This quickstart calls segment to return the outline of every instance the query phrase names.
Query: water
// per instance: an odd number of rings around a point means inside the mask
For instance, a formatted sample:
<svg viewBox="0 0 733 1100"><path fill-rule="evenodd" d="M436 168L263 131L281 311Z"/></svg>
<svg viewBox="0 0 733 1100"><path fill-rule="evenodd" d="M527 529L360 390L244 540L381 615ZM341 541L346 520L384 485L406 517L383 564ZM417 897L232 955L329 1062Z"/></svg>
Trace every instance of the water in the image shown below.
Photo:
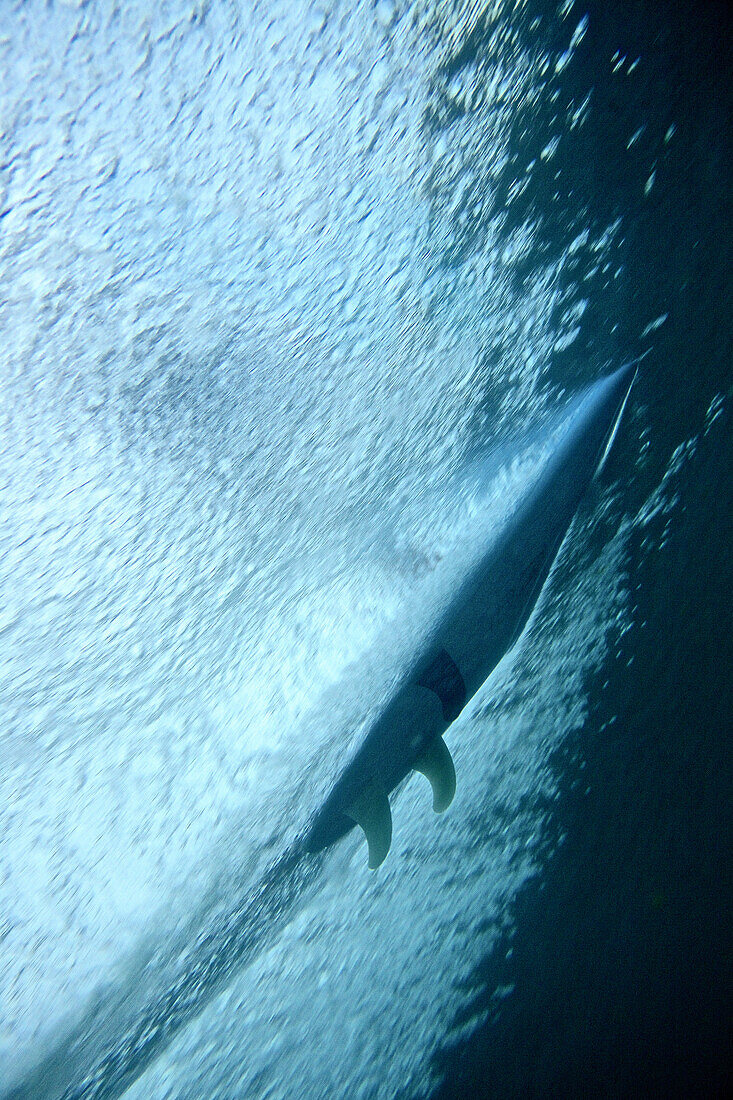
<svg viewBox="0 0 733 1100"><path fill-rule="evenodd" d="M283 4L238 5L23 5L0 14L1 159L0 656L1 665L0 1080L34 1095L171 1097L575 1094L600 1082L609 1095L722 1082L730 1023L730 764L725 737L730 714L730 302L725 105L723 11L689 24L675 13L492 4ZM515 441L560 395L650 347L604 478L584 506L526 635L450 734L460 784L451 812L438 821L417 778L395 800L393 850L378 875L368 875L358 837L305 867L286 855L369 705L352 673L452 541L451 485L487 438Z"/></svg>

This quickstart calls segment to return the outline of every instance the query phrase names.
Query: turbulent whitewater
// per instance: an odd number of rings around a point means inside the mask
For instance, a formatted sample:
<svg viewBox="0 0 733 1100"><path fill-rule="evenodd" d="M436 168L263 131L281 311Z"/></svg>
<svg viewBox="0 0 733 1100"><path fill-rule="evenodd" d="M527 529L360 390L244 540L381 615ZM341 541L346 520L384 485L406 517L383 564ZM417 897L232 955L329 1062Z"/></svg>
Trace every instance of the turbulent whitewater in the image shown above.
<svg viewBox="0 0 733 1100"><path fill-rule="evenodd" d="M343 747L342 682L450 547L458 522L447 488L489 437L508 448L568 390L599 376L609 363L569 360L595 280L608 278L617 226L595 233L576 215L559 241L542 238L542 219L521 198L583 119L583 103L553 123L552 92L583 37L583 19L564 4L561 55L544 48L528 13L498 4L289 3L203 4L48 5L33 1L0 14L0 378L0 836L0 1082L26 1096L185 1096L308 1095L388 1096L426 1081L428 1060L467 995L462 981L506 923L510 899L536 867L551 784L547 755L584 718L584 680L626 618L623 536L604 485L583 511L525 639L463 714L454 756L463 778L452 814L436 828L427 800L409 783L396 802L394 848L378 879L368 877L354 839L297 874L286 859ZM508 471L504 502L522 490L528 468ZM488 45L472 53L477 25Z"/></svg>

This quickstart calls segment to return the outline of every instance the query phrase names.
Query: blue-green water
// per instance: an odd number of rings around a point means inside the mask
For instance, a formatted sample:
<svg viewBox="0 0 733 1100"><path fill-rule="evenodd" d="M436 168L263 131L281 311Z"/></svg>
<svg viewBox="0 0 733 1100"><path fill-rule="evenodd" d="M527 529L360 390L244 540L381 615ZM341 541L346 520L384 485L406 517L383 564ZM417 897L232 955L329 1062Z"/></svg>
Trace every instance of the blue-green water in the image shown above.
<svg viewBox="0 0 733 1100"><path fill-rule="evenodd" d="M667 1095L725 1091L731 1044L731 387L730 20L723 6L376 3L272 2L256 4L23 4L0 12L0 325L0 664L4 686L0 703L0 1095L102 1097ZM449 548L462 519L451 488L485 441L499 439L504 453L567 392L646 351L609 464L584 505L525 637L449 734L459 789L450 813L437 820L417 779L394 800L394 847L378 874L369 875L357 836L307 866L287 854L370 708L380 705L358 673ZM505 499L522 490L522 467L507 475Z"/></svg>

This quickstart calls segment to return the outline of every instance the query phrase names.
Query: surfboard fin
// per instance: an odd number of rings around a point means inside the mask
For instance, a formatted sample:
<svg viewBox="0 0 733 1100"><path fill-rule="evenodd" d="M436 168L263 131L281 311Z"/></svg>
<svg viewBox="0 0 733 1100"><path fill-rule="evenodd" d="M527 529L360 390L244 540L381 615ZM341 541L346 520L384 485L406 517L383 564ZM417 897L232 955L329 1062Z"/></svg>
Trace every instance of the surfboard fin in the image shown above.
<svg viewBox="0 0 733 1100"><path fill-rule="evenodd" d="M454 797L456 786L456 776L453 761L448 748L442 736L437 736L430 743L413 765L414 769L422 773L427 778L431 785L433 793L433 808L435 812L442 813L448 808Z"/></svg>
<svg viewBox="0 0 733 1100"><path fill-rule="evenodd" d="M385 858L391 845L392 823L389 801L386 793L378 783L372 781L348 807L344 813L358 824L364 833L368 844L368 867L373 870L379 867Z"/></svg>

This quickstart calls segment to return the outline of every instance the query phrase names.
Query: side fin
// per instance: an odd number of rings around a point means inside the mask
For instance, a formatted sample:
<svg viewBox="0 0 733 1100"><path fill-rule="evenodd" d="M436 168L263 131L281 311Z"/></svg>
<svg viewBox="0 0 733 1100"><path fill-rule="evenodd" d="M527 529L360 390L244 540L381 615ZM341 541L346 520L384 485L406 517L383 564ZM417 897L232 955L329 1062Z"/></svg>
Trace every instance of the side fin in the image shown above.
<svg viewBox="0 0 733 1100"><path fill-rule="evenodd" d="M364 832L367 841L369 857L368 866L373 870L379 867L385 858L390 848L392 835L392 822L389 801L386 793L377 782L372 781L345 810L346 815L358 824Z"/></svg>
<svg viewBox="0 0 733 1100"><path fill-rule="evenodd" d="M414 769L422 773L427 778L431 785L433 793L433 808L435 812L442 813L448 808L454 797L456 786L456 776L453 761L448 748L442 737L437 735L413 764Z"/></svg>

